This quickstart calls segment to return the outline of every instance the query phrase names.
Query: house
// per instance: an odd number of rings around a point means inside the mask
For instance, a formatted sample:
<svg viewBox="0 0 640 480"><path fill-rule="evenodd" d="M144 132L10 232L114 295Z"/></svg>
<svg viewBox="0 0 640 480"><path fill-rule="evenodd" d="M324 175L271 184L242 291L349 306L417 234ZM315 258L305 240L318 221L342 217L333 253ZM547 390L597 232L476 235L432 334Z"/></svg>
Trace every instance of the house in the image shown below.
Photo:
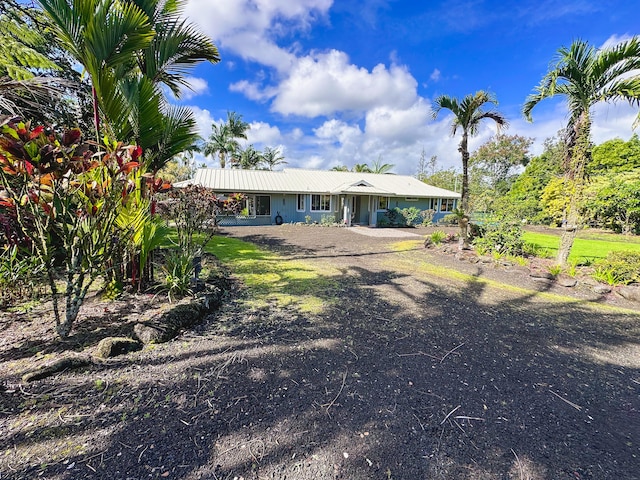
<svg viewBox="0 0 640 480"><path fill-rule="evenodd" d="M336 221L348 225L364 225L375 226L388 209L415 207L421 210L435 210L433 221L440 219L455 208L460 197L458 193L428 185L410 176L386 174L292 169L277 171L202 168L197 170L193 179L175 183L176 187L197 184L211 189L218 195L241 193L247 196L245 207L241 215L219 219L221 224L267 225L280 223Z"/></svg>

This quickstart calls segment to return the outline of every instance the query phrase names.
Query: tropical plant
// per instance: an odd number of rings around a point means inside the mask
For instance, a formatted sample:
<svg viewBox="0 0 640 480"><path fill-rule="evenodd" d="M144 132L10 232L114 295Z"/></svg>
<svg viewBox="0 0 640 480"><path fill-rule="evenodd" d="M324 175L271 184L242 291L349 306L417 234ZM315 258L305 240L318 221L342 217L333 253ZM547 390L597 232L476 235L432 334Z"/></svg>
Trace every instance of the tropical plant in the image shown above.
<svg viewBox="0 0 640 480"><path fill-rule="evenodd" d="M287 163L278 148L274 148L266 147L262 154L262 162L268 170L273 170L273 168L279 165L283 165Z"/></svg>
<svg viewBox="0 0 640 480"><path fill-rule="evenodd" d="M9 123L3 127L0 137L0 209L16 219L23 236L30 238L35 256L46 271L53 299L53 306L57 333L62 337L68 337L89 288L104 269L115 245L113 233L121 206L128 196L138 188L131 176L138 166L141 153L139 147L126 147L116 142L104 142L104 152L94 152L91 146L81 141L81 132L77 129L58 135L52 131L45 134L43 126L31 129L29 124ZM63 275L66 283L65 293L66 303L64 320L58 311L57 262L62 264Z"/></svg>
<svg viewBox="0 0 640 480"><path fill-rule="evenodd" d="M262 154L252 145L248 145L246 148L237 150L232 158L232 168L249 169L249 170L260 169L263 162Z"/></svg>
<svg viewBox="0 0 640 480"><path fill-rule="evenodd" d="M204 145L203 152L205 156L208 156L217 154L219 159L220 168L225 169L229 157L233 158L240 149L240 145L237 139L247 139L247 132L250 128L249 124L243 121L242 116L228 110L227 115L227 119L225 123L212 125L212 132Z"/></svg>
<svg viewBox="0 0 640 480"><path fill-rule="evenodd" d="M621 284L628 284L636 282L640 282L640 253L636 252L610 252L607 257L599 261L595 265L595 271L593 275L596 279L612 285Z"/></svg>
<svg viewBox="0 0 640 480"><path fill-rule="evenodd" d="M621 100L637 105L640 101L640 37L635 37L610 48L598 49L581 40L574 41L570 47L559 48L554 64L533 93L528 96L522 110L524 116L530 121L533 108L542 100L559 95L566 97L569 113L569 118L565 140L567 151L564 164L564 172L572 193L566 214L566 226L562 235L557 260L560 265L566 265L577 232L583 221L579 211L585 183L585 170L591 159L592 154L591 135L591 107L601 101L613 102ZM640 113L635 123L640 120Z"/></svg>
<svg viewBox="0 0 640 480"><path fill-rule="evenodd" d="M497 105L497 100L494 95L484 91L479 91L474 94L467 95L462 100L444 95L436 98L433 114L435 119L443 108L449 110L455 115L451 127L451 133L454 137L458 130L462 130L462 138L458 148L462 158L462 185L461 200L459 208L462 213L459 220L460 232L460 248L469 248L468 234L469 194L469 174L468 169L469 161L468 138L477 134L482 121L486 119L493 120L499 129L508 125L505 116L492 109L487 110L483 108L486 104Z"/></svg>
<svg viewBox="0 0 640 480"><path fill-rule="evenodd" d="M386 174L390 172L395 166L394 164L382 163L382 158L380 155L377 160L373 162L370 169L371 173L382 174Z"/></svg>

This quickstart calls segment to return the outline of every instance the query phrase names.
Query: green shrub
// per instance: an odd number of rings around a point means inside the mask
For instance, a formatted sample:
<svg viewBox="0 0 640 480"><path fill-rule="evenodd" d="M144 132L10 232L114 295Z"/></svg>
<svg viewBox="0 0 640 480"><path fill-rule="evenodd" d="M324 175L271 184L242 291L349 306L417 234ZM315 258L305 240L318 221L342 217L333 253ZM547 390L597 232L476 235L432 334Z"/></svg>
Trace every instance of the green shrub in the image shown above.
<svg viewBox="0 0 640 480"><path fill-rule="evenodd" d="M525 243L522 237L523 233L521 225L514 222L501 222L497 223L488 223L485 228L484 236L475 238L473 242L475 247L485 252L494 252L516 256L525 254Z"/></svg>
<svg viewBox="0 0 640 480"><path fill-rule="evenodd" d="M440 230L437 230L432 233L430 237L431 241L434 245L438 245L442 243L445 239L447 237L446 233Z"/></svg>
<svg viewBox="0 0 640 480"><path fill-rule="evenodd" d="M428 209L421 212L420 212L422 219L422 225L427 226L432 224L433 222L433 218L436 212L432 209Z"/></svg>
<svg viewBox="0 0 640 480"><path fill-rule="evenodd" d="M409 207L411 208L406 208L401 211L403 217L405 221L405 225L410 226L414 226L419 223L421 223L422 216L421 212L418 208L414 207Z"/></svg>
<svg viewBox="0 0 640 480"><path fill-rule="evenodd" d="M324 226L328 226L332 225L336 223L335 216L333 215L322 215L320 223Z"/></svg>
<svg viewBox="0 0 640 480"><path fill-rule="evenodd" d="M610 252L605 259L598 261L595 265L596 268L593 277L597 280L602 281L611 285L628 284L636 282L640 282L640 252Z"/></svg>
<svg viewBox="0 0 640 480"><path fill-rule="evenodd" d="M193 264L193 255L183 250L175 249L168 252L166 256L162 267L165 277L164 286L167 291L170 302L177 296L183 296L191 293L190 285L194 269Z"/></svg>

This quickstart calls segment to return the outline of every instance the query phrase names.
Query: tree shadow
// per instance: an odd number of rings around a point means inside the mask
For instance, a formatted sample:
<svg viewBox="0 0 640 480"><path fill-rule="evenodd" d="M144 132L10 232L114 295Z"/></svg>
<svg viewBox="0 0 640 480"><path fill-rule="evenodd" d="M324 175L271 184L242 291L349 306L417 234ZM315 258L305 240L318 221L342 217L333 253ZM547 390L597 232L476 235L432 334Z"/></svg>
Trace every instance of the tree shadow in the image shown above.
<svg viewBox="0 0 640 480"><path fill-rule="evenodd" d="M209 318L197 333L187 334L173 342L118 360L112 365L48 379L13 395L38 401L0 420L8 435L0 440L0 447L27 455L27 460L13 465L5 458L0 465L9 478L28 478L40 474L55 478L235 478L523 478L636 478L640 439L640 316L597 309L586 303L562 303L540 297L539 292L501 291L480 278L481 272L463 281L443 280L417 271L412 274L363 262L342 267L339 288L316 292L327 303L322 314L314 315L269 306L249 310L233 303ZM295 292L305 288L307 280L291 278L285 288ZM43 392L61 392L57 398L43 398ZM27 426L29 415L42 422ZM60 404L67 408L57 417Z"/></svg>

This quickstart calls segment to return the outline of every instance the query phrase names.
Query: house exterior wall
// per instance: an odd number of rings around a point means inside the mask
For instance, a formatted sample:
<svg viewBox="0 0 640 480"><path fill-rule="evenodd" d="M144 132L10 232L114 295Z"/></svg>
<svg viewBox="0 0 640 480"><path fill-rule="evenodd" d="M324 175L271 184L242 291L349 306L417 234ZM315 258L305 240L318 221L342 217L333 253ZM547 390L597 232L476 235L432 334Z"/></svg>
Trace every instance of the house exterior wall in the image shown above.
<svg viewBox="0 0 640 480"><path fill-rule="evenodd" d="M229 216L219 217L219 225L251 225L255 226L276 224L276 217L278 213L282 218L283 223L293 223L310 221L320 223L330 217L336 222L342 223L345 202L349 202L354 198L356 207L356 214L352 220L354 224L369 225L372 220L379 221L384 215L387 210L377 210L379 197L366 195L331 195L330 211L311 211L312 194L301 194L304 198L304 208L298 210L298 194L265 193L260 195L270 196L270 215ZM434 209L436 212L432 221L436 222L452 211L441 211L443 200L438 198L430 199L408 199L404 197L390 197L388 204L389 209L398 208L402 209L414 207L420 210ZM374 207L375 213L372 218L370 207ZM445 207L449 206L445 202Z"/></svg>

